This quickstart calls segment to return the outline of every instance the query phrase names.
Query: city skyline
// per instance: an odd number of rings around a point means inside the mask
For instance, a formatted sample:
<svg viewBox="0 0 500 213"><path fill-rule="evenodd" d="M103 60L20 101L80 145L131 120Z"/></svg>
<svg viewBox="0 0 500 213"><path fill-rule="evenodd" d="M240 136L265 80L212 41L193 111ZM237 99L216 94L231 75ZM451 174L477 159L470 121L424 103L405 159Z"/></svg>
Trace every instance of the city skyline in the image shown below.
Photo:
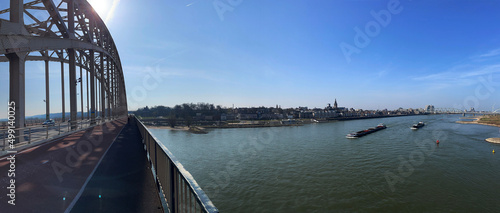
<svg viewBox="0 0 500 213"><path fill-rule="evenodd" d="M302 106L323 107L337 98L342 106L365 109L419 108L431 104L439 108L490 110L500 108L495 100L498 95L498 87L494 84L500 81L500 40L495 37L500 30L489 23L499 17L500 2L488 1L477 2L457 1L422 2L418 1L318 1L313 4L301 0L286 3L258 1L235 1L231 4L225 1L152 1L144 2L111 0L91 2L107 25L119 49L125 77L129 109L135 111L138 107L202 102L219 104L226 107L237 106L244 107L281 105L285 108ZM43 62L26 62L26 116L45 114L44 71ZM50 62L51 113L61 112L60 64ZM6 75L0 81L0 90L8 91L8 62L0 64ZM4 92L0 97L0 101L8 103L8 92ZM0 112L6 116L6 107L1 107ZM70 98L65 97L67 112ZM0 6L8 9L8 4L4 1ZM65 86L68 87L66 68Z"/></svg>

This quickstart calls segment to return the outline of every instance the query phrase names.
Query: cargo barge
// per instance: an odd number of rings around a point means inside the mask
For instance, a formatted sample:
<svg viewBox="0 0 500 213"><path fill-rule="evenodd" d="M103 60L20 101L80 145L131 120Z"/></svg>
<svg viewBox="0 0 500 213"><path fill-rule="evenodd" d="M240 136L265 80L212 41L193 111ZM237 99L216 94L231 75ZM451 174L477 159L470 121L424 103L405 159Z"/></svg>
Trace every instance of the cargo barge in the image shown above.
<svg viewBox="0 0 500 213"><path fill-rule="evenodd" d="M412 130L416 130L426 125L422 122L418 122L420 123L414 124L411 128Z"/></svg>
<svg viewBox="0 0 500 213"><path fill-rule="evenodd" d="M367 129L356 132L351 133L346 136L346 138L352 138L352 139L361 137L383 129L387 128L386 125L382 124L380 124L376 126L377 127Z"/></svg>

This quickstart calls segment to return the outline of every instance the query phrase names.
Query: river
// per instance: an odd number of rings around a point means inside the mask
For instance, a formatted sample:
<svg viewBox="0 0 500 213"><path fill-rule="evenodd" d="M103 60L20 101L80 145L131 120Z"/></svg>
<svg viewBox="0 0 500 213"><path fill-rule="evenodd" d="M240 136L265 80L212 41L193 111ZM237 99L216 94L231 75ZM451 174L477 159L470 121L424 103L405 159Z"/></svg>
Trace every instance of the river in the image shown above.
<svg viewBox="0 0 500 213"><path fill-rule="evenodd" d="M491 144L483 140L490 137L500 137L499 127L456 123L461 115L426 115L343 121L307 125L296 127L283 127L236 129L213 129L207 134L192 134L188 132L160 129L150 130L172 152L193 176L221 212L408 212L500 212L500 144ZM383 122L388 128L357 139L344 138L348 133L376 126ZM411 130L409 126L423 120L427 125L418 130ZM492 153L494 149L498 150L496 155Z"/></svg>

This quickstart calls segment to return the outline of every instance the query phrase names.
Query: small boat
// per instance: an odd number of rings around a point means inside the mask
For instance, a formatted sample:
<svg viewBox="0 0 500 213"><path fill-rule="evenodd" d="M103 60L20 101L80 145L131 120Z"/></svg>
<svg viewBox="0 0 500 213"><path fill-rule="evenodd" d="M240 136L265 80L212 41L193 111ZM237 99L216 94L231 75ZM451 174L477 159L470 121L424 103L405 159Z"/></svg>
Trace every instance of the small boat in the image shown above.
<svg viewBox="0 0 500 213"><path fill-rule="evenodd" d="M383 129L387 128L386 125L382 124L380 124L375 127L364 130L363 130L356 132L351 133L346 136L346 138L348 138L352 139L361 137L372 133Z"/></svg>
<svg viewBox="0 0 500 213"><path fill-rule="evenodd" d="M426 125L422 122L418 122L420 123L415 124L410 128L413 130L415 130L420 128Z"/></svg>

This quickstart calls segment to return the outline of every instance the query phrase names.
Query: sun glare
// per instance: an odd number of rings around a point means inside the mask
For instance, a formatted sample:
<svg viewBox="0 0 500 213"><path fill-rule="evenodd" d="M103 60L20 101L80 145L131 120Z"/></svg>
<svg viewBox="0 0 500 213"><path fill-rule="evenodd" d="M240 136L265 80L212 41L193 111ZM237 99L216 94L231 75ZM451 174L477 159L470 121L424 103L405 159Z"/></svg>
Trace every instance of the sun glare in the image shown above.
<svg viewBox="0 0 500 213"><path fill-rule="evenodd" d="M112 16L112 8L114 3L115 5L116 0L88 0L88 1L101 18L103 20L107 21L110 17L107 16Z"/></svg>

